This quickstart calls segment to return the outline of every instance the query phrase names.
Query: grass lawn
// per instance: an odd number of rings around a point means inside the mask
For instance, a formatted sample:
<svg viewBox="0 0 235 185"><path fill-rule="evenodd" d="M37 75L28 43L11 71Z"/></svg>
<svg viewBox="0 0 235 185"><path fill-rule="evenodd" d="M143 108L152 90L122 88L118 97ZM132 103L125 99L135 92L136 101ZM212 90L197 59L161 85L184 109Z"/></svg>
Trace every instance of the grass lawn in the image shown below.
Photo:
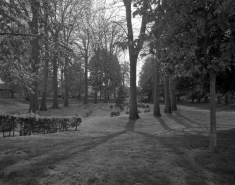
<svg viewBox="0 0 235 185"><path fill-rule="evenodd" d="M190 103L180 103L178 106L178 111L171 114L162 113L162 118L155 118L152 114L153 105L150 105L151 112L147 113L140 113L141 118L135 121L128 121L128 115L122 112L119 117L110 117L109 104L100 103L96 105L91 103L84 105L78 101L71 101L70 107L57 110L50 110L46 112L40 112L41 116L72 116L76 113L83 115L84 108L88 107L93 111L90 117L83 118L79 131L72 131L49 134L41 134L29 136L0 138L0 185L104 185L222 185L235 185L235 110L234 105L225 106L220 104L217 108L218 149L215 153L211 153L208 148L209 144L209 115L208 104ZM4 100L0 100L0 112L6 113L7 112L14 113L27 111L28 107L28 102L24 101ZM162 104L160 109L163 110Z"/></svg>

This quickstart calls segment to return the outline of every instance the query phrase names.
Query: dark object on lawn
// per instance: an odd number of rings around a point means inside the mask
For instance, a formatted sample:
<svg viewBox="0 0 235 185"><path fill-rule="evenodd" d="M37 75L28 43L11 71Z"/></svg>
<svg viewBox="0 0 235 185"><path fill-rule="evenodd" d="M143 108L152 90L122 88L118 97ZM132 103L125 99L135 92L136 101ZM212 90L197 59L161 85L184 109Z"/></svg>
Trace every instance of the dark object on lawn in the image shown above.
<svg viewBox="0 0 235 185"><path fill-rule="evenodd" d="M83 116L85 117L89 117L91 115L92 111L91 110L86 108L86 109Z"/></svg>
<svg viewBox="0 0 235 185"><path fill-rule="evenodd" d="M143 103L141 107L142 108L146 108L146 107Z"/></svg>
<svg viewBox="0 0 235 185"><path fill-rule="evenodd" d="M120 114L120 112L111 112L110 116L112 117L115 116L119 116Z"/></svg>
<svg viewBox="0 0 235 185"><path fill-rule="evenodd" d="M150 112L150 109L145 109L144 112L147 113L145 112Z"/></svg>
<svg viewBox="0 0 235 185"><path fill-rule="evenodd" d="M145 108L149 108L149 105L145 105Z"/></svg>
<svg viewBox="0 0 235 185"><path fill-rule="evenodd" d="M110 109L113 109L113 105L110 105Z"/></svg>
<svg viewBox="0 0 235 185"><path fill-rule="evenodd" d="M118 106L122 112L122 109L123 111L125 104L124 106L125 98L125 93L122 87L123 86L120 86L118 91L116 101L115 99L116 106Z"/></svg>
<svg viewBox="0 0 235 185"><path fill-rule="evenodd" d="M111 117L115 116L119 116L120 114L120 108L117 106L116 105L114 111L113 108L110 114Z"/></svg>

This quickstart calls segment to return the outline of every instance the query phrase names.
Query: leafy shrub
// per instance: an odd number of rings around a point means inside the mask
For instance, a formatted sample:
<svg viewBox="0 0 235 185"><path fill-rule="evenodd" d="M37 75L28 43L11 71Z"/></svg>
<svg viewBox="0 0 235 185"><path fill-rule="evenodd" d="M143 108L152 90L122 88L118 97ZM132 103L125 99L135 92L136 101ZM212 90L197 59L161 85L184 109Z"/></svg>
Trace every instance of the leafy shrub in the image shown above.
<svg viewBox="0 0 235 185"><path fill-rule="evenodd" d="M78 129L77 128L80 124L82 122L81 118L77 117L77 116L69 118L44 118L35 116L27 115L0 115L0 131L4 132L3 133L4 138L5 136L5 131L9 131L9 137L10 135L12 130L14 136L15 129L19 127L19 132L20 136L35 134L44 133L51 133L59 131L65 131L69 129L67 128L74 128L74 126L76 131Z"/></svg>
<svg viewBox="0 0 235 185"><path fill-rule="evenodd" d="M150 109L145 109L144 111L145 113L150 112Z"/></svg>
<svg viewBox="0 0 235 185"><path fill-rule="evenodd" d="M125 94L126 94L123 89L122 86L120 86L118 91L116 101L115 99L116 106L117 106L122 110L120 111L124 110Z"/></svg>
<svg viewBox="0 0 235 185"><path fill-rule="evenodd" d="M114 111L113 108L110 114L111 117L115 116L119 116L120 114L120 108L117 106L116 105Z"/></svg>

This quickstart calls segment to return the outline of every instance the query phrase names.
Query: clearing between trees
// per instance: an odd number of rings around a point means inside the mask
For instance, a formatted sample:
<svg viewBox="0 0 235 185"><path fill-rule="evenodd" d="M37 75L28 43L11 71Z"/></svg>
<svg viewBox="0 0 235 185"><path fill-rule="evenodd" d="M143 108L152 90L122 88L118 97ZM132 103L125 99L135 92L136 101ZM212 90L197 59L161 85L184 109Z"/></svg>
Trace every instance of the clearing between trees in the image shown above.
<svg viewBox="0 0 235 185"><path fill-rule="evenodd" d="M121 111L121 116L110 117L110 103L104 104L103 103L83 105L77 101L72 100L69 107L56 110L51 109L46 112L39 112L43 116L74 116L77 112L82 116L85 107L92 110L91 116L87 117L82 117L82 122L77 131L71 131L48 134L41 134L28 136L0 138L0 184L7 185L21 184L24 185L53 185L90 184L99 185L103 184L112 185L137 185L198 184L202 185L225 184L234 184L235 180L235 112L234 105L217 105L218 149L214 154L209 151L209 115L208 104L198 103L181 103L178 106L178 111L171 114L162 113L163 105L161 105L162 118L156 118L152 115L153 105L149 103L151 112L144 113L144 109L138 108L143 112L139 113L141 118L135 121L128 121L128 115ZM5 113L7 112L14 113L27 111L28 105L26 101L0 100L0 112Z"/></svg>

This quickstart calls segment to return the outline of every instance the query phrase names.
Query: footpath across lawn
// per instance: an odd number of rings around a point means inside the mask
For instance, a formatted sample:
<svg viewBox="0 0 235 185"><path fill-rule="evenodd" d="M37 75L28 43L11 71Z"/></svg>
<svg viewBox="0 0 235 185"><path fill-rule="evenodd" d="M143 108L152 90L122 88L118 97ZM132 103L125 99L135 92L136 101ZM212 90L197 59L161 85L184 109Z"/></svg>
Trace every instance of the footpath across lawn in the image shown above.
<svg viewBox="0 0 235 185"><path fill-rule="evenodd" d="M155 118L152 114L152 105L150 105L151 112L145 113L139 113L141 118L135 121L128 121L128 115L122 112L120 116L116 117L110 117L109 104L104 104L100 103L96 105L91 104L85 105L78 103L74 103L68 108L62 108L58 110L50 110L44 113L40 112L44 116L68 116L73 115L78 112L82 113L85 107L91 108L92 112L91 116L84 119L78 131L72 131L50 134L43 134L20 137L16 137L0 138L0 185L7 185L75 185L79 184L84 185L170 185L192 185L235 184L235 110L222 106L218 107L217 117L218 133L218 149L215 153L209 152L209 112L207 107L193 106L193 104L182 104L178 106L179 110L171 114L162 113L162 118ZM18 104L10 104L11 111L15 111ZM8 105L6 104L4 112L7 112Z"/></svg>

